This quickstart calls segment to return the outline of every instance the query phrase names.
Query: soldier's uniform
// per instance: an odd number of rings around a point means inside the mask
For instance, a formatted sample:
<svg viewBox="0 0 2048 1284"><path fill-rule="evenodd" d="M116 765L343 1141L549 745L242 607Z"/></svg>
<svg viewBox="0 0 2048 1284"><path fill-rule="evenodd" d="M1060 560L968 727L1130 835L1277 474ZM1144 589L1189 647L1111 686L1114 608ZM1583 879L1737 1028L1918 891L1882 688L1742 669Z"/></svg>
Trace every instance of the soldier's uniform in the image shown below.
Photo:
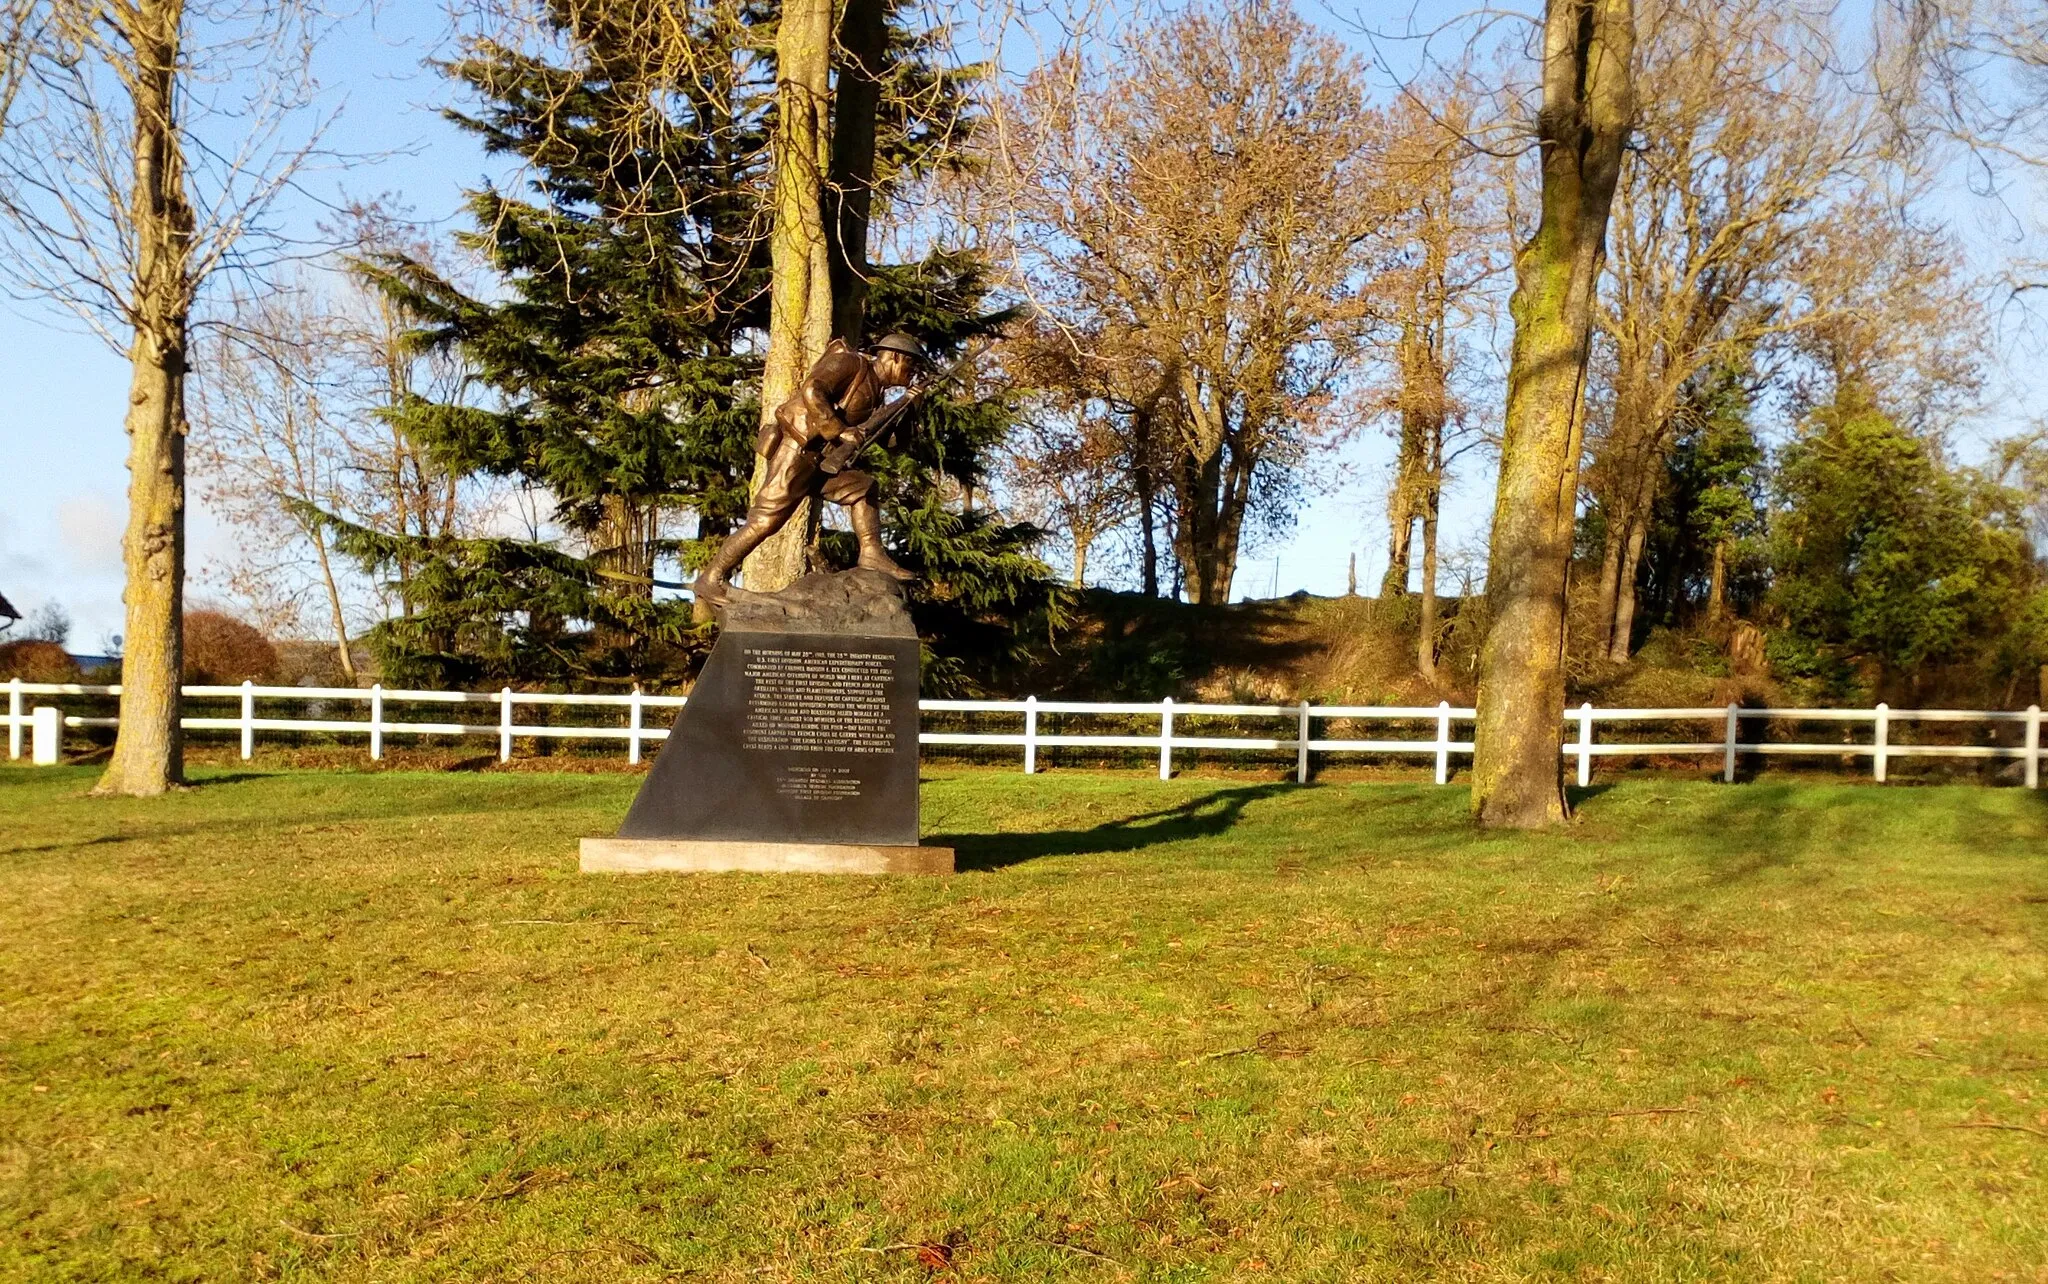
<svg viewBox="0 0 2048 1284"><path fill-rule="evenodd" d="M787 522L804 499L815 496L847 508L860 551L858 566L905 580L915 578L892 560L882 544L879 508L872 476L855 468L831 472L827 452L849 457L863 439L863 426L882 405L885 387L870 357L835 337L799 387L763 426L755 447L768 461L762 486L753 499L743 526L729 535L693 586L699 603L720 601L729 578L748 554ZM919 354L914 338L892 334L876 346L915 358Z"/></svg>

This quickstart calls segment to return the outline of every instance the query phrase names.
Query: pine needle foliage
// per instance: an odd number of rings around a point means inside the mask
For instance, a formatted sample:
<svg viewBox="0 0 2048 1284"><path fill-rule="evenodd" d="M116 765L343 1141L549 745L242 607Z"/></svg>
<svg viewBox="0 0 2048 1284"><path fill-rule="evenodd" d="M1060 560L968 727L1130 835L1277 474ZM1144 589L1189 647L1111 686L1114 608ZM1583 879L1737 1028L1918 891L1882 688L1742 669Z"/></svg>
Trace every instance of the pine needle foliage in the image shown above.
<svg viewBox="0 0 2048 1284"><path fill-rule="evenodd" d="M1060 627L1069 603L1036 551L1044 533L1034 525L1009 520L986 500L994 460L1011 436L1018 413L1006 391L983 396L972 370L930 395L912 431L893 448L871 450L862 465L880 479L885 526L902 562L921 574L913 590L913 613L925 642L924 687L928 694L948 696L979 693L1022 657L1032 637ZM920 334L941 368L1015 320L1014 310L985 308L988 286L986 261L969 252L939 249L914 264L878 267L869 284L869 314L876 332L902 327ZM851 547L832 550L842 563L851 563Z"/></svg>
<svg viewBox="0 0 2048 1284"><path fill-rule="evenodd" d="M461 245L490 270L488 289L469 289L413 255L384 254L358 269L412 321L414 350L456 352L478 372L478 394L456 403L411 399L388 409L394 424L458 474L503 479L547 498L558 538L394 537L324 519L341 549L370 567L425 566L408 584L408 611L370 636L390 680L433 685L681 677L711 637L688 622L688 602L654 596L654 566L665 558L691 573L744 514L752 465L767 301L766 201L774 109L773 4L678 6L647 0L550 0L538 41L473 40L444 70L465 88L473 107L450 115L492 155L518 160L523 188L487 184L471 192ZM1034 549L1041 532L988 506L988 473L1016 418L1003 396L982 396L972 375L929 396L900 442L871 450L861 463L880 479L890 540L922 577L914 607L927 644L928 690L978 691L1035 628L1056 625L1061 605ZM946 61L946 32L890 5L875 114L874 214L888 220L906 187L962 164L977 121L967 90L983 69ZM987 264L978 254L939 246L912 262L865 267L866 333L911 329L943 364L1012 321L1012 311L988 307ZM852 562L843 535L826 533L826 561Z"/></svg>
<svg viewBox="0 0 2048 1284"><path fill-rule="evenodd" d="M687 623L687 603L654 598L653 568L664 556L693 567L744 511L758 409L754 392L759 363L742 334L756 319L765 271L753 232L764 149L762 87L749 71L748 22L707 10L695 35L724 72L651 81L625 8L556 3L546 11L546 52L478 39L443 70L467 89L474 109L448 113L492 155L518 160L523 190L488 183L468 194L469 229L456 239L490 270L490 289L473 292L421 259L395 252L359 263L359 271L413 322L416 351L453 350L477 371L480 395L450 404L412 398L387 410L394 423L455 472L509 480L550 500L559 539L455 538L423 542L336 527L343 548L369 565L431 564L412 586L413 611L378 628L371 640L393 678L458 685L489 679L622 678L674 663L669 647L702 645Z"/></svg>

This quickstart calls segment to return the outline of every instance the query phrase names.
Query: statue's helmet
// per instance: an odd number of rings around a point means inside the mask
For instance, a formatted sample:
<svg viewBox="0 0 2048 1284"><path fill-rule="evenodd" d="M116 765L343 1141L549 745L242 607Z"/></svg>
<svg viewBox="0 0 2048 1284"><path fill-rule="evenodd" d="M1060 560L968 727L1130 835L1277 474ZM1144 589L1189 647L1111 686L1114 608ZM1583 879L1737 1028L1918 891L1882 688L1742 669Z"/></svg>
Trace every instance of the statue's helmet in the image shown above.
<svg viewBox="0 0 2048 1284"><path fill-rule="evenodd" d="M893 331L874 343L872 349L876 352L897 352L909 357L913 363L921 363L927 358L922 345L914 335L904 331Z"/></svg>

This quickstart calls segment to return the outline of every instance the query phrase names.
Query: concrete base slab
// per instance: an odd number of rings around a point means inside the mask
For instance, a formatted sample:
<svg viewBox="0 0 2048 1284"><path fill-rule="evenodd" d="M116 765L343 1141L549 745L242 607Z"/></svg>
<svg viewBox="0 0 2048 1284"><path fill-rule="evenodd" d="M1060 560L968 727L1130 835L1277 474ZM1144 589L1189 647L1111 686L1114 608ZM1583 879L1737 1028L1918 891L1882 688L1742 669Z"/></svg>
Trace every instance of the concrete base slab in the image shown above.
<svg viewBox="0 0 2048 1284"><path fill-rule="evenodd" d="M725 872L942 875L955 873L955 850L946 847L664 839L583 838L580 844L580 871L586 873Z"/></svg>

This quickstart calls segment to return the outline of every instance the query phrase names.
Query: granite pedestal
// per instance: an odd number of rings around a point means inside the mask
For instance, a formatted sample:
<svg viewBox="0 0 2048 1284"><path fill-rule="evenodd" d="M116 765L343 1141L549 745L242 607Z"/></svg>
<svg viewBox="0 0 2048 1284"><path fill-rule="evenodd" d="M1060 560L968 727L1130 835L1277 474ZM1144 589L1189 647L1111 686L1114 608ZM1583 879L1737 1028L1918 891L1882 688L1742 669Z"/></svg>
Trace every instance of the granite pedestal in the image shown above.
<svg viewBox="0 0 2048 1284"><path fill-rule="evenodd" d="M887 576L859 570L808 576L776 594L730 590L717 643L615 839L589 838L582 842L581 867L584 872L718 871L862 873L951 873L952 850L918 846L918 641L899 585Z"/></svg>

